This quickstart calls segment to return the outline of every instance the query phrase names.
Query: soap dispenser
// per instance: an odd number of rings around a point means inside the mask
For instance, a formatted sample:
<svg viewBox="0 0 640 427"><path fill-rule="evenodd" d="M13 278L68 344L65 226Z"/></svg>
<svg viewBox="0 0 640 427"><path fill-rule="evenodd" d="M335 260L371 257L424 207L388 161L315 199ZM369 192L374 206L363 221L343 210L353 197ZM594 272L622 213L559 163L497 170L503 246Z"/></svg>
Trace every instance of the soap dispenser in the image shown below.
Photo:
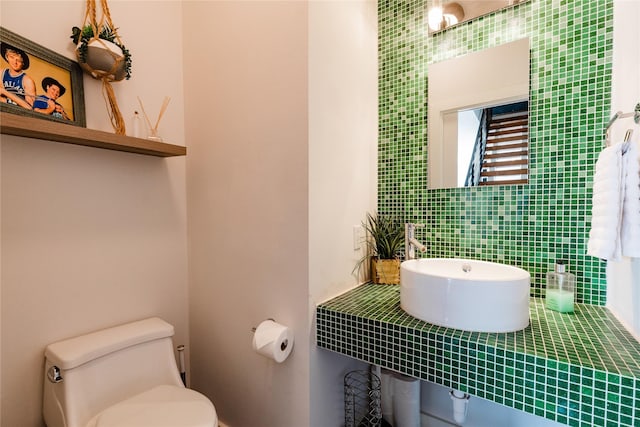
<svg viewBox="0 0 640 427"><path fill-rule="evenodd" d="M563 260L558 260L555 265L555 271L547 273L546 302L546 308L563 313L570 313L574 311L575 289L575 275L571 274L566 271L566 262Z"/></svg>

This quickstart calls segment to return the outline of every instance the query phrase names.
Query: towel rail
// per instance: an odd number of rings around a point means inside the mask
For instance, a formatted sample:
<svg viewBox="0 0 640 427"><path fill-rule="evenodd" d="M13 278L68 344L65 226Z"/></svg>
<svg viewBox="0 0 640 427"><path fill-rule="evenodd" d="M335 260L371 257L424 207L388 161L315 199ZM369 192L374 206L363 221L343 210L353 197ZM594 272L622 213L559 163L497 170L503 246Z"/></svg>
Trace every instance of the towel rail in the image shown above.
<svg viewBox="0 0 640 427"><path fill-rule="evenodd" d="M621 111L616 112L610 120L607 125L605 131L605 146L611 146L609 135L609 131L614 122L619 119L624 118L633 117L633 119L636 124L640 124L640 103L638 103L635 108L633 112L625 113ZM627 140L631 133L627 132L627 136L625 136L625 140Z"/></svg>

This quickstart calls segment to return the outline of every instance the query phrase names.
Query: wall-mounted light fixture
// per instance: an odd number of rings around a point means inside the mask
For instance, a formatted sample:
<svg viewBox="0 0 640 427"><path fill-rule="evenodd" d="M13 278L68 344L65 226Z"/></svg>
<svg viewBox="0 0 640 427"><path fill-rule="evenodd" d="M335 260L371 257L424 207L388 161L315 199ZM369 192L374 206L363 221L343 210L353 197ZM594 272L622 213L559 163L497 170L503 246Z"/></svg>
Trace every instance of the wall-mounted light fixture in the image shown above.
<svg viewBox="0 0 640 427"><path fill-rule="evenodd" d="M427 18L428 34L434 34L463 22L467 22L479 17L483 16L519 5L530 2L530 0L429 0L427 3Z"/></svg>
<svg viewBox="0 0 640 427"><path fill-rule="evenodd" d="M450 26L462 21L465 15L463 7L457 2L442 3L442 0L434 0L431 7L428 12L428 22L429 28L433 31L437 31L442 30Z"/></svg>

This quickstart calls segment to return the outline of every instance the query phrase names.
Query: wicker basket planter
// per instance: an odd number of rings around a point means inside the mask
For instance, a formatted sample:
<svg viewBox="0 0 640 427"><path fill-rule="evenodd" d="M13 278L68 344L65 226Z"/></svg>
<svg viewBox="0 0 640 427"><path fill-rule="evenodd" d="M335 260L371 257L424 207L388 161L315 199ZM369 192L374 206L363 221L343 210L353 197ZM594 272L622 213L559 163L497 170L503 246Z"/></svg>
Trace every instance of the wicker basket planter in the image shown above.
<svg viewBox="0 0 640 427"><path fill-rule="evenodd" d="M371 276L373 283L380 284L400 284L400 267L401 261L398 259L379 259L375 257L371 257Z"/></svg>

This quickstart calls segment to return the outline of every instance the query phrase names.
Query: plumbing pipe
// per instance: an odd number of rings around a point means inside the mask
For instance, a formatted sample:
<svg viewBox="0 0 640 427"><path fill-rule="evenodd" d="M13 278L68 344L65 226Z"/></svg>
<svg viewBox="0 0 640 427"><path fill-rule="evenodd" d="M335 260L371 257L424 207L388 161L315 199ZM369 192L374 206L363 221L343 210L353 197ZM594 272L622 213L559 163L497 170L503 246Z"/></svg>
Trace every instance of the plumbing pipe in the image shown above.
<svg viewBox="0 0 640 427"><path fill-rule="evenodd" d="M399 374L395 374L393 382L393 415L395 427L420 427L420 380L412 377Z"/></svg>
<svg viewBox="0 0 640 427"><path fill-rule="evenodd" d="M453 415L454 419L457 424L461 424L465 421L467 416L468 406L470 396L468 394L458 390L451 390L450 395L453 402Z"/></svg>
<svg viewBox="0 0 640 427"><path fill-rule="evenodd" d="M393 412L394 377L393 371L386 369L382 369L380 378L381 380L381 401L382 417L390 426L395 424Z"/></svg>
<svg viewBox="0 0 640 427"><path fill-rule="evenodd" d="M180 376L184 385L186 386L186 374L185 363L184 354L185 346L180 344L177 348L178 353L179 357L179 362Z"/></svg>

